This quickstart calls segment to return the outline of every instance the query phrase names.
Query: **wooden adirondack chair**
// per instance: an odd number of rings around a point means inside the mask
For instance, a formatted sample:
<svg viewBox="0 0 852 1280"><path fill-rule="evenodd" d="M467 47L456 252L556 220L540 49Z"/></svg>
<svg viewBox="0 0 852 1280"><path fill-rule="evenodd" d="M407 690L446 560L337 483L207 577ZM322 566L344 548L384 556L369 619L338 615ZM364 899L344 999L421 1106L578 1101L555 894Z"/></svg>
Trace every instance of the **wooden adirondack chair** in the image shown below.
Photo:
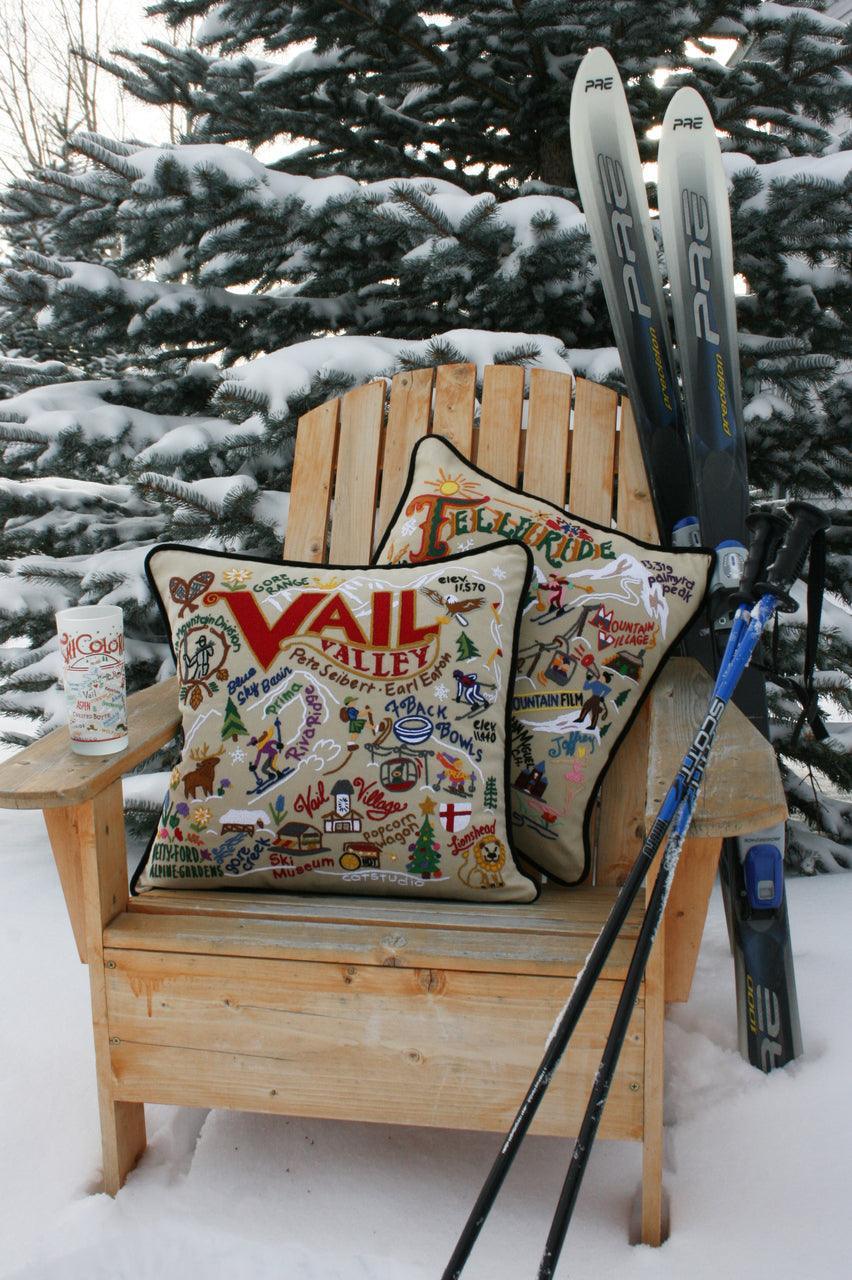
<svg viewBox="0 0 852 1280"><path fill-rule="evenodd" d="M709 682L693 663L675 658L621 748L602 788L594 881L571 890L548 886L534 905L502 906L357 898L157 890L129 900L120 778L174 736L180 720L174 679L130 698L130 747L120 755L97 758L72 754L64 728L44 737L0 767L0 805L43 810L80 957L89 964L106 1191L115 1194L145 1147L144 1102L499 1131L509 1124L562 1004L704 708ZM560 504L588 517L651 540L657 533L629 406L604 387L553 372L532 370L526 400L523 368L487 367L477 425L474 366L458 365L397 375L390 386L374 381L311 411L299 421L285 556L309 562L366 562L400 495L413 442L428 430L442 433L493 475ZM655 1245L665 1236L662 1184L663 1025L665 1001L687 999L722 835L764 828L786 814L773 752L733 706L726 718L608 1102L601 1136L643 1142L641 1239ZM568 1136L576 1132L637 931L638 908L628 923L538 1115L534 1132Z"/></svg>

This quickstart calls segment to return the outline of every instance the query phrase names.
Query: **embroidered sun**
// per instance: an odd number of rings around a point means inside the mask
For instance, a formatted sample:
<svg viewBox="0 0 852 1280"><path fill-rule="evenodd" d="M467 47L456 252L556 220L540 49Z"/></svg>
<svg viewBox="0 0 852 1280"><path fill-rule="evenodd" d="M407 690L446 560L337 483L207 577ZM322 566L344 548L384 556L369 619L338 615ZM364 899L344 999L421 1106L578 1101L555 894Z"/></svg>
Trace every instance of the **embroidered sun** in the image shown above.
<svg viewBox="0 0 852 1280"><path fill-rule="evenodd" d="M437 481L428 482L429 486L442 496L467 498L475 496L477 492L476 482L467 478L460 474L454 476L446 473L439 467Z"/></svg>

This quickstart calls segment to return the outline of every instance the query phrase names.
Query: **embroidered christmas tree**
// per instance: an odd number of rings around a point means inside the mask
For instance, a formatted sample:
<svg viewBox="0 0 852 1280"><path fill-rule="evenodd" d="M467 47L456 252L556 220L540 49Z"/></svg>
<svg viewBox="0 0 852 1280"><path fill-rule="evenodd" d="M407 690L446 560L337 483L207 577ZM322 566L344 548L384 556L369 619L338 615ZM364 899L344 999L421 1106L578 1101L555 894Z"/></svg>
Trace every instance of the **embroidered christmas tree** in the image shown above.
<svg viewBox="0 0 852 1280"><path fill-rule="evenodd" d="M497 785L495 777L491 776L486 779L484 794L484 806L490 809L495 809L497 805Z"/></svg>
<svg viewBox="0 0 852 1280"><path fill-rule="evenodd" d="M244 725L237 709L232 699L228 698L226 705L221 735L223 741L230 737L235 743L241 735L247 735L248 731Z"/></svg>
<svg viewBox="0 0 852 1280"><path fill-rule="evenodd" d="M456 638L457 650L457 660L462 661L468 661L476 657L480 656L480 652L475 644L466 633L462 633Z"/></svg>
<svg viewBox="0 0 852 1280"><path fill-rule="evenodd" d="M433 877L440 878L441 872L439 867L440 857L440 850L438 844L434 840L434 831L427 813L424 819L414 843L408 846L410 855L407 865L407 870L420 875L424 880Z"/></svg>

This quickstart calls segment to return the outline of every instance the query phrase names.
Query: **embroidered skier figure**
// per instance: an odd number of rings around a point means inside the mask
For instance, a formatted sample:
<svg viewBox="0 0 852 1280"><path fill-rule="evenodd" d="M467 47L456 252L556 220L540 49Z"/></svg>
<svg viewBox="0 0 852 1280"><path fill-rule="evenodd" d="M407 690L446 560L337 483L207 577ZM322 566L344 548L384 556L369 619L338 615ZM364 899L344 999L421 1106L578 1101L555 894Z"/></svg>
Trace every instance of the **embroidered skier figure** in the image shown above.
<svg viewBox="0 0 852 1280"><path fill-rule="evenodd" d="M475 672L466 673L457 668L452 671L456 684L455 701L466 703L472 710L459 718L464 719L471 715L488 707L489 702L482 690L484 686Z"/></svg>
<svg viewBox="0 0 852 1280"><path fill-rule="evenodd" d="M256 786L249 794L260 794L271 786L289 776L294 771L288 765L281 769L278 763L279 755L284 745L280 720L276 717L273 728L268 729L258 736L250 738L249 745L257 748L255 757L249 768L256 781Z"/></svg>

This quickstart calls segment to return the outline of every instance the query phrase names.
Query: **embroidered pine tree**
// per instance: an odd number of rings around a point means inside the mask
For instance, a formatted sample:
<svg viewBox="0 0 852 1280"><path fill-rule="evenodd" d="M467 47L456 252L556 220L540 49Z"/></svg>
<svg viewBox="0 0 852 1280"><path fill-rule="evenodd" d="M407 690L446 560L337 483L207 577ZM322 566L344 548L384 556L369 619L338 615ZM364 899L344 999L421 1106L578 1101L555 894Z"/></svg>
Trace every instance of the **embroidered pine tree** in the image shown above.
<svg viewBox="0 0 852 1280"><path fill-rule="evenodd" d="M416 839L408 848L410 856L407 865L407 870L419 875L424 879L441 878L440 864L440 849L434 838L434 830L427 813L424 818Z"/></svg>
<svg viewBox="0 0 852 1280"><path fill-rule="evenodd" d="M229 738L236 743L239 737L247 735L248 731L242 721L236 706L229 696L226 705L221 735L223 741Z"/></svg>
<svg viewBox="0 0 852 1280"><path fill-rule="evenodd" d="M480 652L476 645L466 633L462 633L456 638L457 650L457 659L460 661L469 661L476 657L480 656Z"/></svg>
<svg viewBox="0 0 852 1280"><path fill-rule="evenodd" d="M484 806L490 809L496 809L497 803L497 785L495 777L489 776L486 781L484 792Z"/></svg>

